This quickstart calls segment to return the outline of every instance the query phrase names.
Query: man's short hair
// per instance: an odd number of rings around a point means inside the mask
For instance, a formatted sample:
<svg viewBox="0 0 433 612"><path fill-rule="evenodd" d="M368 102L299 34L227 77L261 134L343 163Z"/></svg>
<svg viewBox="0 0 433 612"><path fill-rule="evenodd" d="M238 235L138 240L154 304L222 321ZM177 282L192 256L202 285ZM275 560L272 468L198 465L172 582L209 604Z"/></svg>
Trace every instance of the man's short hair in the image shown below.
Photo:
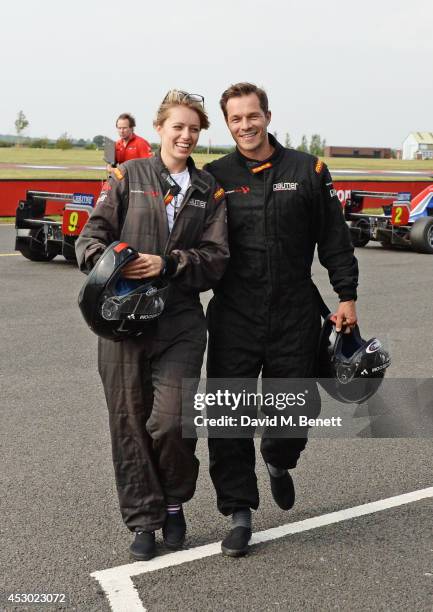
<svg viewBox="0 0 433 612"><path fill-rule="evenodd" d="M223 92L220 101L220 106L223 112L225 119L227 119L227 103L230 98L243 96L251 94L256 94L259 100L260 106L263 112L267 114L269 109L268 104L268 98L264 89L260 88L253 84L248 82L241 82L230 86L230 87Z"/></svg>
<svg viewBox="0 0 433 612"><path fill-rule="evenodd" d="M131 114L127 113L121 113L116 120L116 128L117 126L117 122L120 120L128 120L130 129L131 128L134 128L136 125L135 119Z"/></svg>

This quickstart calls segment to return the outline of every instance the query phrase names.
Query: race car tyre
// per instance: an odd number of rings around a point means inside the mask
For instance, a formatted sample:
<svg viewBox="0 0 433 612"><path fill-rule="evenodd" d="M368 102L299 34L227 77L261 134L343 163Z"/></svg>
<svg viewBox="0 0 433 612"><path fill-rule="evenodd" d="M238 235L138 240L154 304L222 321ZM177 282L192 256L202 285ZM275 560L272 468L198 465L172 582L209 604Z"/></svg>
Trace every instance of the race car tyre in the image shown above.
<svg viewBox="0 0 433 612"><path fill-rule="evenodd" d="M380 241L380 242L383 248L388 249L394 249L395 247L395 245L388 239L384 239Z"/></svg>
<svg viewBox="0 0 433 612"><path fill-rule="evenodd" d="M30 232L31 239L21 243L19 246L19 250L24 257L32 261L42 262L46 261L50 261L57 255L50 253L46 253L44 245L40 238L41 238L43 230L41 229L32 229Z"/></svg>
<svg viewBox="0 0 433 612"><path fill-rule="evenodd" d="M354 247L363 247L367 245L370 239L370 226L368 222L364 219L360 219L359 221L351 221L351 228L356 228L362 231L357 232L351 232L351 236L352 242Z"/></svg>
<svg viewBox="0 0 433 612"><path fill-rule="evenodd" d="M77 260L75 252L75 244L76 238L69 236L64 236L63 239L62 253L65 259L69 262L75 264L77 263Z"/></svg>
<svg viewBox="0 0 433 612"><path fill-rule="evenodd" d="M433 254L433 217L422 217L416 220L411 229L410 234L410 241L413 249L418 252L421 253Z"/></svg>

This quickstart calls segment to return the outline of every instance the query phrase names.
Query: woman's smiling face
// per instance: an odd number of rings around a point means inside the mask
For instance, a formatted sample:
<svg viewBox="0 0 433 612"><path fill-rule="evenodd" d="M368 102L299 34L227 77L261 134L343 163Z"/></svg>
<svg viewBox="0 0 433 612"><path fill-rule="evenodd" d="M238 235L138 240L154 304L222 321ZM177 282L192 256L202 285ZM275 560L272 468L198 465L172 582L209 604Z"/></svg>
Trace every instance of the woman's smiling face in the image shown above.
<svg viewBox="0 0 433 612"><path fill-rule="evenodd" d="M157 125L156 130L160 136L161 140L161 155L167 166L184 162L193 151L198 141L200 133L200 119L198 113L194 110L183 105L177 105L170 108L169 113L162 125Z"/></svg>

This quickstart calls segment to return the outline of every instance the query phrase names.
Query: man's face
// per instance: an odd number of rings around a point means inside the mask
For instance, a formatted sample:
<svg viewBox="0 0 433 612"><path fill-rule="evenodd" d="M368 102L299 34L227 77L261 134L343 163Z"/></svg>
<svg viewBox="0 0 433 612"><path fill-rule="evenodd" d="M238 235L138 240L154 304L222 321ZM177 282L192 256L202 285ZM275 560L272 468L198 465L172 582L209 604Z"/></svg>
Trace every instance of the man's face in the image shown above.
<svg viewBox="0 0 433 612"><path fill-rule="evenodd" d="M129 140L129 139L133 133L134 129L130 127L128 119L119 119L116 124L116 127L118 131L119 137L125 140Z"/></svg>
<svg viewBox="0 0 433 612"><path fill-rule="evenodd" d="M270 122L271 116L270 110L265 114L261 108L259 99L255 92L244 96L230 98L227 102L226 108L227 116L226 122L232 136L235 141L240 152L247 157L259 159L262 151L268 147L267 128Z"/></svg>

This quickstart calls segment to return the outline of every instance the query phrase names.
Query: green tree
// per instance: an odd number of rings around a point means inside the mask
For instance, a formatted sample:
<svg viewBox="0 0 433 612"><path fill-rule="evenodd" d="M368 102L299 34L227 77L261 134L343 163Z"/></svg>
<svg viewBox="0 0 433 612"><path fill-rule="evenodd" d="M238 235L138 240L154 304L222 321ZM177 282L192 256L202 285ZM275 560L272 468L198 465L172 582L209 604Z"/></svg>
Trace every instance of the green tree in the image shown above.
<svg viewBox="0 0 433 612"><path fill-rule="evenodd" d="M307 137L304 135L303 134L301 141L301 143L297 148L298 151L307 152L309 151Z"/></svg>
<svg viewBox="0 0 433 612"><path fill-rule="evenodd" d="M313 155L318 156L322 156L324 151L321 138L319 134L313 134L310 141L309 152Z"/></svg>
<svg viewBox="0 0 433 612"><path fill-rule="evenodd" d="M29 124L29 122L26 117L23 111L21 110L20 110L15 121L15 128L17 135L17 140L19 141L21 134Z"/></svg>
<svg viewBox="0 0 433 612"><path fill-rule="evenodd" d="M36 139L33 139L30 144L30 147L33 148L47 148L49 143L47 138L40 138Z"/></svg>
<svg viewBox="0 0 433 612"><path fill-rule="evenodd" d="M105 137L102 135L98 135L94 137L92 141L98 148L104 148L105 141Z"/></svg>
<svg viewBox="0 0 433 612"><path fill-rule="evenodd" d="M59 138L57 139L56 144L56 148L64 150L72 149L73 145L71 138L68 135L66 131L65 133L61 134Z"/></svg>
<svg viewBox="0 0 433 612"><path fill-rule="evenodd" d="M289 133L286 133L285 136L284 146L287 148L292 148L291 139Z"/></svg>

